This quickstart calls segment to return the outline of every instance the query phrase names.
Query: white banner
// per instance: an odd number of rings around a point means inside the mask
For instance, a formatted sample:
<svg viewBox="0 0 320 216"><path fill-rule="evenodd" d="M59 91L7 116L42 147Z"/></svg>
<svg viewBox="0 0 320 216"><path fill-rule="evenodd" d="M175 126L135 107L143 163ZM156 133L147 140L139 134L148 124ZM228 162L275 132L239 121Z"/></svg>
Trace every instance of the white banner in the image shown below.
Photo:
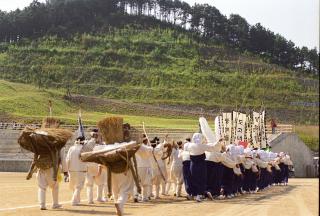
<svg viewBox="0 0 320 216"><path fill-rule="evenodd" d="M223 125L223 121L222 116L216 116L215 121L215 135L217 139L218 140L223 137L224 137L223 128L224 130Z"/></svg>
<svg viewBox="0 0 320 216"><path fill-rule="evenodd" d="M224 113L222 114L223 124L223 133L225 141L226 146L227 145L231 144L232 132L232 113Z"/></svg>
<svg viewBox="0 0 320 216"><path fill-rule="evenodd" d="M260 116L260 129L261 139L261 143L260 147L262 148L266 148L267 142L266 132L265 123L265 111L263 111Z"/></svg>
<svg viewBox="0 0 320 216"><path fill-rule="evenodd" d="M238 113L236 128L235 144L238 144L240 140L241 141L244 141L245 134L246 114L240 113Z"/></svg>
<svg viewBox="0 0 320 216"><path fill-rule="evenodd" d="M245 140L248 144L248 147L250 147L252 140L252 120L250 116L251 115L247 115L246 126L246 135Z"/></svg>
<svg viewBox="0 0 320 216"><path fill-rule="evenodd" d="M252 127L252 143L254 148L260 148L260 114L257 112L253 112Z"/></svg>
<svg viewBox="0 0 320 216"><path fill-rule="evenodd" d="M235 142L236 137L236 133L237 121L239 113L234 111L233 110L232 117L232 130L231 143L234 144Z"/></svg>

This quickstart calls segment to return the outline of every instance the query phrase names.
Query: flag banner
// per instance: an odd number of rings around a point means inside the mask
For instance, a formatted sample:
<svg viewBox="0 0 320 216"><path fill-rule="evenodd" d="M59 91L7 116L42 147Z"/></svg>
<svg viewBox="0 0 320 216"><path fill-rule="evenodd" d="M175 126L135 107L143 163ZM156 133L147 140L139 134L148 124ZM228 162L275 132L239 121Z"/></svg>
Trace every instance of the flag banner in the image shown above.
<svg viewBox="0 0 320 216"><path fill-rule="evenodd" d="M223 126L223 120L222 116L216 116L215 121L215 135L217 139L218 141L219 139L224 137Z"/></svg>
<svg viewBox="0 0 320 216"><path fill-rule="evenodd" d="M236 128L235 129L236 133L235 140L235 144L239 144L239 141L244 141L245 133L246 116L246 114L240 113L238 113Z"/></svg>
<svg viewBox="0 0 320 216"><path fill-rule="evenodd" d="M252 117L253 115L252 122L253 120L252 125L252 144L254 148L260 148L260 113L256 112L253 112Z"/></svg>
<svg viewBox="0 0 320 216"><path fill-rule="evenodd" d="M217 139L214 134L207 121L204 117L200 117L199 120L199 122L202 134L203 134L207 141L207 142L211 143L215 143Z"/></svg>
<svg viewBox="0 0 320 216"><path fill-rule="evenodd" d="M260 148L266 148L267 146L266 128L265 119L265 109L260 115L260 127L261 139L261 143Z"/></svg>
<svg viewBox="0 0 320 216"><path fill-rule="evenodd" d="M78 124L77 137L85 137L84 128L82 123L82 119L80 118L82 118L81 111L79 111L78 118Z"/></svg>
<svg viewBox="0 0 320 216"><path fill-rule="evenodd" d="M223 124L223 134L225 142L226 146L227 145L231 144L232 132L232 113L224 113L222 114Z"/></svg>
<svg viewBox="0 0 320 216"><path fill-rule="evenodd" d="M235 143L236 135L237 122L238 116L239 113L234 111L232 113L232 127L231 131L232 129L231 143Z"/></svg>
<svg viewBox="0 0 320 216"><path fill-rule="evenodd" d="M247 115L246 124L245 137L245 141L249 144L246 146L250 147L251 146L252 138L252 117L251 119L250 114Z"/></svg>

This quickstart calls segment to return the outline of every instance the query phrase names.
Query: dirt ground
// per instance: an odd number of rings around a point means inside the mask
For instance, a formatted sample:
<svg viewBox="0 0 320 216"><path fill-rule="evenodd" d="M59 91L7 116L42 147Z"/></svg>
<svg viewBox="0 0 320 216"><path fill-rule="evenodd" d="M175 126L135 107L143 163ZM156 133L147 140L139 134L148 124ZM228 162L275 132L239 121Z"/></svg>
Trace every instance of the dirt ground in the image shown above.
<svg viewBox="0 0 320 216"><path fill-rule="evenodd" d="M268 216L279 215L284 216L288 215L293 216L297 215L306 216L313 215L315 216L319 214L319 179L289 179L289 186L274 186L266 191L250 195L246 195L229 200L216 201L206 201L202 203L197 203L194 201L188 201L183 198L175 198L172 196L163 197L159 200L153 200L147 203L136 203L128 202L125 208L125 215L140 216L160 216L164 215L169 216L239 216L243 215L248 216ZM63 205L63 209L55 210L50 210L51 199L50 192L47 191L48 211L39 211L37 203L37 187L35 177L29 181L25 180L25 173L0 173L0 215L33 215L56 215L60 216L75 215L114 215L114 204L110 201L103 204L98 203L88 206L84 200L83 205L74 207L70 205L71 192L68 187L67 183L62 183L60 189L60 200ZM86 199L84 190L82 194L82 199Z"/></svg>

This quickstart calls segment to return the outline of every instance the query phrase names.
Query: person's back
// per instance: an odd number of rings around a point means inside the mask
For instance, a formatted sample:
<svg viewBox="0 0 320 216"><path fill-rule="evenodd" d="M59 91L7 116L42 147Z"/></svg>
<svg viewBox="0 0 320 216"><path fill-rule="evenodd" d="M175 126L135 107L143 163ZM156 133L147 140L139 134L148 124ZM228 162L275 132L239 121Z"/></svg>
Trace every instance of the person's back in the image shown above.
<svg viewBox="0 0 320 216"><path fill-rule="evenodd" d="M86 163L81 161L80 157L80 153L82 148L82 145L80 144L76 144L71 147L70 148L68 152L67 157L68 171L86 171L87 167L86 168Z"/></svg>

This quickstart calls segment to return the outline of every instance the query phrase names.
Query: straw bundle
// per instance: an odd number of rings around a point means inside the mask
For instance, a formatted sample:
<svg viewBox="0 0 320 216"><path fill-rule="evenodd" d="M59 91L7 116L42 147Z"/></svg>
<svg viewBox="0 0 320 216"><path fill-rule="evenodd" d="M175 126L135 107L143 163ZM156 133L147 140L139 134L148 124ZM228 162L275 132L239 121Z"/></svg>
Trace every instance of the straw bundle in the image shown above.
<svg viewBox="0 0 320 216"><path fill-rule="evenodd" d="M103 138L107 145L108 144L121 143L123 140L123 118L121 117L108 117L98 122L97 127L98 125L99 130L101 133Z"/></svg>
<svg viewBox="0 0 320 216"><path fill-rule="evenodd" d="M56 118L51 117L47 117L43 119L42 123L41 128L58 128L60 125L60 120Z"/></svg>
<svg viewBox="0 0 320 216"><path fill-rule="evenodd" d="M131 159L138 150L140 148L140 144L137 144L136 142L132 142L116 148L115 148L107 150L103 150L91 152L86 152L81 154L81 160L85 162L93 162L104 165L110 168L112 172L117 173L121 173L126 171L128 166L127 161Z"/></svg>
<svg viewBox="0 0 320 216"><path fill-rule="evenodd" d="M23 148L37 154L49 154L54 150L60 150L67 142L72 136L73 135L71 131L65 129L51 128L35 129L27 127L22 131L22 132L18 140L19 145Z"/></svg>

